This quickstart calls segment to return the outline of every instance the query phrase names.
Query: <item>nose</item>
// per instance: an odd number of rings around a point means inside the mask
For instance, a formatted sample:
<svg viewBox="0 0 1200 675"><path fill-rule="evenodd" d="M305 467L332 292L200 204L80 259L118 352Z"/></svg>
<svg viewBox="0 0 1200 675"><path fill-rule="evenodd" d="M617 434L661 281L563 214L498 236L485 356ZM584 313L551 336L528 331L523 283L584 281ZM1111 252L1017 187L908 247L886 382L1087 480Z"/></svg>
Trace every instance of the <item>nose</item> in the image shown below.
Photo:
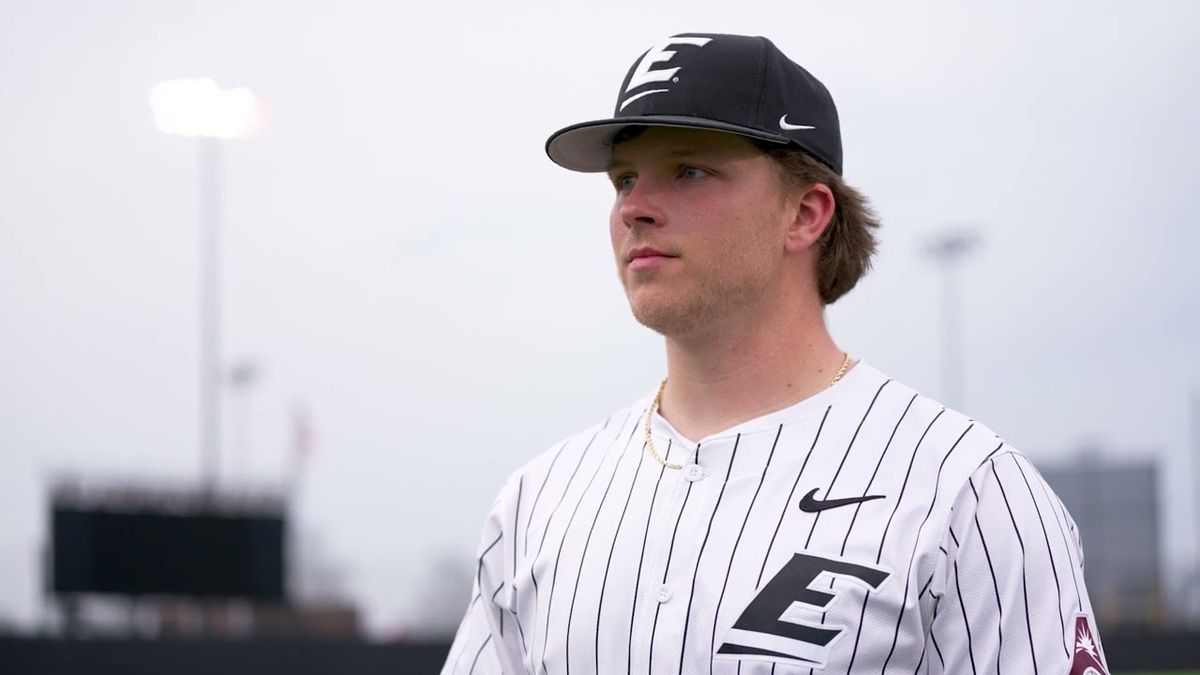
<svg viewBox="0 0 1200 675"><path fill-rule="evenodd" d="M650 180L643 178L635 182L633 186L623 195L619 197L618 214L622 222L626 227L631 229L637 226L650 226L661 225L665 223L665 216L661 208L661 200Z"/></svg>

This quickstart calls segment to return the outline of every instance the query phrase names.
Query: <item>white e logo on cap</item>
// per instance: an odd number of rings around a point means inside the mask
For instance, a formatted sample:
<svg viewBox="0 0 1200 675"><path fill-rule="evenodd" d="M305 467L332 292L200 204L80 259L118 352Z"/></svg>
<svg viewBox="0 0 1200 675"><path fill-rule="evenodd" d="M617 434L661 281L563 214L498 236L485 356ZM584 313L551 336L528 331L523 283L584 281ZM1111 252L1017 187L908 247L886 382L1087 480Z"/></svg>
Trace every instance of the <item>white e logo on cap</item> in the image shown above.
<svg viewBox="0 0 1200 675"><path fill-rule="evenodd" d="M695 37L672 37L652 47L637 64L626 88L625 93L647 84L670 81L680 69L680 67L652 70L655 64L668 62L675 56L676 52L667 50L674 45L687 45L702 47L711 42L713 38ZM619 109L623 109L631 102L645 96L668 91L667 89L654 89L631 96L621 102Z"/></svg>

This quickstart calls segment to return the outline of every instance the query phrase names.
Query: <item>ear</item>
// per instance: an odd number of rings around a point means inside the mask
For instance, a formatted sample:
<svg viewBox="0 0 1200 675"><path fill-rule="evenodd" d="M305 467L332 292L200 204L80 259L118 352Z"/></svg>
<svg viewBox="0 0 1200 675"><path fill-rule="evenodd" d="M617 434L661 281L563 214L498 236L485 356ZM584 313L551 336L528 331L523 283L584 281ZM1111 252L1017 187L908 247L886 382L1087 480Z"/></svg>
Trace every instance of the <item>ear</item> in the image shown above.
<svg viewBox="0 0 1200 675"><path fill-rule="evenodd" d="M836 206L832 192L829 187L822 183L815 183L788 204L794 217L788 226L785 243L785 248L789 253L798 254L813 247L831 222Z"/></svg>

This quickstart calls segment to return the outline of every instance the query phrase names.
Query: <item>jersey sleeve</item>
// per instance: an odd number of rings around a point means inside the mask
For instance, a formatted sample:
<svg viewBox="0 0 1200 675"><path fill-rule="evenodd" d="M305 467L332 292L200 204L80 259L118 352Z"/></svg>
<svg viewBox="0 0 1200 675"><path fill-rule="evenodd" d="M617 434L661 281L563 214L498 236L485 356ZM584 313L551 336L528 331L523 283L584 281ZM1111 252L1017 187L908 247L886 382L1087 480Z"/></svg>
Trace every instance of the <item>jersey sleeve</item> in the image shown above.
<svg viewBox="0 0 1200 675"><path fill-rule="evenodd" d="M970 477L957 496L950 515L934 590L937 600L927 639L926 650L929 672L954 673L998 673L1023 672L1056 675L1083 673L1088 666L1100 673L1108 673L1084 582L1082 548L1068 511L1026 457L1012 450L988 458Z"/></svg>
<svg viewBox="0 0 1200 675"><path fill-rule="evenodd" d="M512 585L515 540L513 529L521 479L514 476L501 491L485 522L477 555L471 598L455 636L441 675L488 675L524 673L522 664L523 640L516 616L510 610L509 595Z"/></svg>

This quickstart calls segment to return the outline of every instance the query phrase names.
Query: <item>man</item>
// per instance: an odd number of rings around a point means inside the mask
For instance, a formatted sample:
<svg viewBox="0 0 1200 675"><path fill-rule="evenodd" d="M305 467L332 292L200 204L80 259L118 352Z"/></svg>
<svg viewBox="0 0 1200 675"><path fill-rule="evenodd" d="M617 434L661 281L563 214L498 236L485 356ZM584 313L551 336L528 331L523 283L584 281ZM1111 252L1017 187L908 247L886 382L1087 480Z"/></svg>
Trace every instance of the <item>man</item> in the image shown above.
<svg viewBox="0 0 1200 675"><path fill-rule="evenodd" d="M917 393L838 348L825 326L822 310L852 288L869 267L877 222L860 195L844 183L837 111L824 86L764 38L686 33L652 48L633 64L622 85L614 118L567 127L548 139L549 158L570 170L607 173L616 191L609 225L619 277L637 320L665 336L668 374L656 393L555 446L510 476L485 523L471 603L448 657L443 673L1044 673L1107 673L1082 574L1083 554L1071 517L1026 458L986 427Z"/></svg>

